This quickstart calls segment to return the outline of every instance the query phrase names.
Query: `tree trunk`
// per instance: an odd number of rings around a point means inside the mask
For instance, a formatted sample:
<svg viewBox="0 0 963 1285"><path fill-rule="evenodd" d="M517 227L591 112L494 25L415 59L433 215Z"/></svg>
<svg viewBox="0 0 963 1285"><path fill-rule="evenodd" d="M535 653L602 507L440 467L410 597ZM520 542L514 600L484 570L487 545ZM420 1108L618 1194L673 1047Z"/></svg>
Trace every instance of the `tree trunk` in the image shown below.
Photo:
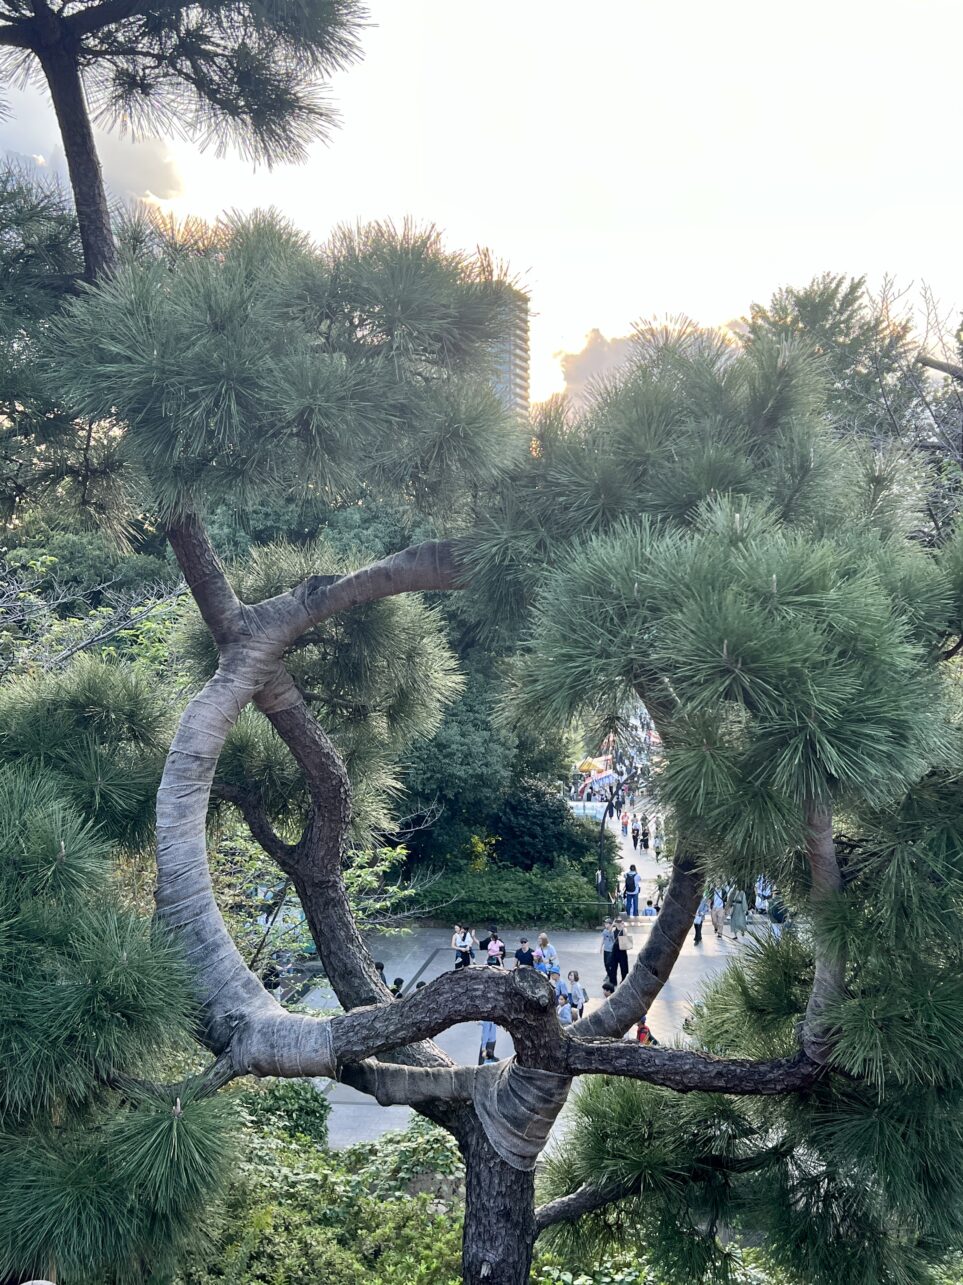
<svg viewBox="0 0 963 1285"><path fill-rule="evenodd" d="M86 280L93 282L111 270L116 262L116 252L101 169L79 70L78 52L72 40L57 26L57 38L39 48L38 56L44 72L61 132L76 209L84 256Z"/></svg>
<svg viewBox="0 0 963 1285"><path fill-rule="evenodd" d="M534 1171L521 1171L503 1161L492 1148L476 1116L466 1116L465 1127L459 1131L459 1140L466 1165L466 1200L463 1239L462 1269L464 1285L528 1285L536 1228L534 1208Z"/></svg>

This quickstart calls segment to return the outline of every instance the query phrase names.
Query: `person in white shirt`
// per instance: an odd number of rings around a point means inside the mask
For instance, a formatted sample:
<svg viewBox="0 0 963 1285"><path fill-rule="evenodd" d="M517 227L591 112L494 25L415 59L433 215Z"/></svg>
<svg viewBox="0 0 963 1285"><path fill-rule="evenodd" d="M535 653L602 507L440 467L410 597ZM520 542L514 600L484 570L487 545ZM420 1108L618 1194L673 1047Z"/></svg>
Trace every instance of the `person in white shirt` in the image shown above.
<svg viewBox="0 0 963 1285"><path fill-rule="evenodd" d="M722 937L725 919L725 911L726 899L724 890L717 887L712 890L710 896L711 904L710 917L717 937Z"/></svg>
<svg viewBox="0 0 963 1285"><path fill-rule="evenodd" d="M451 946L455 953L455 961L454 966L456 970L470 966L471 962L471 953L474 947L477 947L478 943L471 929L455 923Z"/></svg>

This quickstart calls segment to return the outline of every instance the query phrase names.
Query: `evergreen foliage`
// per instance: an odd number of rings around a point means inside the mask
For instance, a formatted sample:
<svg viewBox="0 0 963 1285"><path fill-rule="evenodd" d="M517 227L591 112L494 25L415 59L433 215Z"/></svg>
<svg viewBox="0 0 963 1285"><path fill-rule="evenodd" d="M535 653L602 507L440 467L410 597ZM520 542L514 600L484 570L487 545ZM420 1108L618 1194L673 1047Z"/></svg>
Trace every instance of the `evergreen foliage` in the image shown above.
<svg viewBox="0 0 963 1285"><path fill-rule="evenodd" d="M525 718L554 726L586 713L605 727L632 693L643 697L655 717L667 753L657 788L707 877L746 881L765 868L797 914L797 934L749 947L698 1004L690 1042L720 1056L792 1057L807 1006L815 953L849 960L845 987L827 1007L835 1075L800 1098L729 1100L621 1082L592 1081L578 1090L574 1125L549 1168L551 1190L631 1187L628 1204L609 1207L575 1225L568 1251L584 1262L622 1229L642 1228L658 1276L668 1281L734 1280L736 1259L718 1234L724 1225L763 1243L770 1262L791 1281L904 1282L928 1281L933 1262L960 1244L958 1037L963 1015L956 919L959 912L958 700L939 663L958 632L957 538L936 554L914 538L920 515L911 464L871 458L859 443L840 441L820 395L818 361L806 351L761 335L742 352L700 333L641 336L634 366L577 422L551 408L500 512L467 549L479 588L505 621L514 604L534 599L515 700ZM805 821L813 801L835 809L842 891L812 907Z"/></svg>
<svg viewBox="0 0 963 1285"><path fill-rule="evenodd" d="M317 0L305 5L283 3L270 6L227 0L190 7L175 2L160 12L138 5L107 9L88 0L71 0L57 11L67 34L78 42L85 94L93 114L103 123L135 136L156 132L194 138L205 144L240 147L255 160L302 159L308 141L327 132L335 116L317 82L359 57L358 38L366 13L351 0ZM7 71L15 75L39 76L42 63L32 45L43 33L45 6L30 15L15 4L6 4L2 16L9 25L2 34L22 33L26 45L7 54Z"/></svg>
<svg viewBox="0 0 963 1285"><path fill-rule="evenodd" d="M57 385L81 414L124 421L121 455L132 465L159 511L167 515L221 503L243 510L256 499L288 495L293 479L334 494L355 490L365 477L393 488L407 499L443 512L470 485L486 485L511 461L512 423L482 384L507 291L486 258L471 259L443 249L435 230L379 224L340 232L319 249L273 214L225 223L218 253L125 262L100 289L70 303L55 327L51 363Z"/></svg>
<svg viewBox="0 0 963 1285"><path fill-rule="evenodd" d="M67 1279L88 1280L104 1272L114 1281L138 1281L182 1247L187 1227L220 1185L231 1125L224 1103L194 1101L187 1085L176 1102L137 1087L131 1077L150 1076L189 1046L192 1011L188 978L173 947L141 917L124 907L110 875L107 846L92 825L62 797L55 778L25 768L0 770L0 901L2 905L0 1028L0 1274L43 1277L56 1269Z"/></svg>

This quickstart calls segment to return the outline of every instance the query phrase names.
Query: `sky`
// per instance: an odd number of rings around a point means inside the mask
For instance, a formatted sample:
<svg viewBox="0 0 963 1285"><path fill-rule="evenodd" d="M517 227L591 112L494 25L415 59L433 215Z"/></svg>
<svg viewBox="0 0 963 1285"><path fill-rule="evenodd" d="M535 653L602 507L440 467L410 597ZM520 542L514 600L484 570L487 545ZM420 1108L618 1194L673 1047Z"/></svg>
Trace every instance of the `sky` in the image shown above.
<svg viewBox="0 0 963 1285"><path fill-rule="evenodd" d="M707 325L738 318L782 284L802 284L824 270L866 275L874 286L890 273L905 287L929 284L948 311L963 308L963 174L954 159L963 17L959 0L813 0L805 6L776 5L770 0L609 0L589 7L583 0L371 0L364 61L337 76L331 88L344 125L302 165L255 169L237 156L218 157L180 139L135 144L102 138L106 178L126 198L150 193L178 216L273 205L320 239L338 222L411 216L440 226L452 246L487 245L517 273L532 299L532 395L537 401L564 387L561 354L582 351L590 331L624 336L636 320L683 313ZM53 113L38 91L12 93L13 116L0 124L0 148L59 165Z"/></svg>

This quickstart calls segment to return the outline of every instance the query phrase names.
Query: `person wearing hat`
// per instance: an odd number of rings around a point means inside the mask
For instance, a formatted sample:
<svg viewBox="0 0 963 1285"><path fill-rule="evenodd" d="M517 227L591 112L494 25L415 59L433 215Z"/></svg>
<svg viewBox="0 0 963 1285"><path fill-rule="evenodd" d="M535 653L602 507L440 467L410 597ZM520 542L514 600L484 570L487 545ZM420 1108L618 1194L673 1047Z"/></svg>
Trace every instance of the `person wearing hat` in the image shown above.
<svg viewBox="0 0 963 1285"><path fill-rule="evenodd" d="M535 962L533 950L529 946L527 936L520 938L520 945L515 954L515 968L524 967L534 967Z"/></svg>

